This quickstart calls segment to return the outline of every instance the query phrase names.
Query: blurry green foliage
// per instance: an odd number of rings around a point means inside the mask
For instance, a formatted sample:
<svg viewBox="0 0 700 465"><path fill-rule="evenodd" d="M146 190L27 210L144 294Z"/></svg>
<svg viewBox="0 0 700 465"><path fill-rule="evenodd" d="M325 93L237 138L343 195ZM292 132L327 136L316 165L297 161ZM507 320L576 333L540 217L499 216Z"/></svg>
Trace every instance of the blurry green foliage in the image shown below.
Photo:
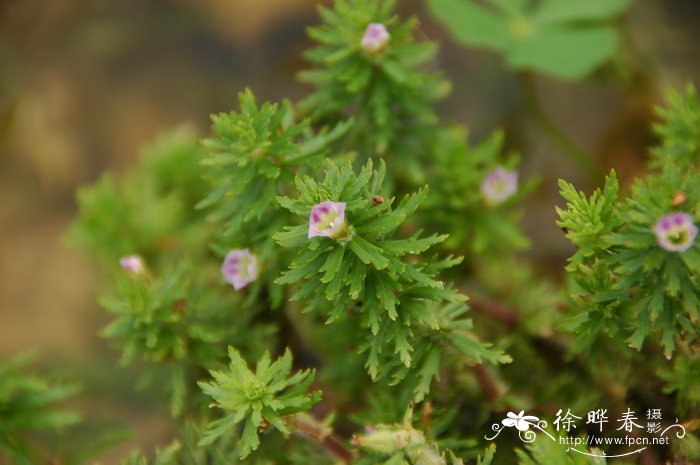
<svg viewBox="0 0 700 465"><path fill-rule="evenodd" d="M532 70L546 73L562 79L575 80L585 77L615 54L619 35L611 21L627 9L632 0L538 0L534 2L527 0L428 0L428 5L433 14L446 25L455 39L464 45L487 48L503 55L509 67L515 70Z"/></svg>
<svg viewBox="0 0 700 465"><path fill-rule="evenodd" d="M193 131L187 128L181 128L161 137L142 151L140 168L133 171L119 184L110 173L104 174L95 185L81 189L78 193L78 204L81 210L81 216L72 226L67 237L70 243L84 247L107 268L117 267L119 258L131 254L139 254L145 258L152 268L160 259L176 251L196 252L201 242L210 233L201 213L193 208L196 202L205 195L207 185L202 178L204 172L199 162L203 152Z"/></svg>
<svg viewBox="0 0 700 465"><path fill-rule="evenodd" d="M68 398L74 395L77 390L76 386L51 382L47 379L29 373L28 365L33 357L28 354L9 359L0 359L0 461L8 460L14 465L32 465L45 459L37 445L39 434L58 431L75 424L80 420L80 416L72 411L60 408L60 404Z"/></svg>
<svg viewBox="0 0 700 465"><path fill-rule="evenodd" d="M607 461L604 457L594 457L583 454L574 454L569 451L567 447L563 447L559 443L559 436L555 434L556 441L545 437L542 437L527 445L525 449L520 449L516 451L519 461L519 465L547 465L551 464L572 465L606 465ZM590 448L588 453L603 455L602 449ZM625 464L617 458L616 463Z"/></svg>
<svg viewBox="0 0 700 465"><path fill-rule="evenodd" d="M695 88L692 84L688 84L684 92L670 91L667 97L668 105L657 107L656 112L661 121L653 126L654 131L661 140L661 144L651 150L651 162L653 166L660 168L667 166L677 166L682 169L687 166L697 166L700 159L700 102Z"/></svg>
<svg viewBox="0 0 700 465"><path fill-rule="evenodd" d="M495 132L480 143L473 146L468 143L466 131L458 127L449 127L436 132L433 143L432 175L428 178L432 191L427 200L424 212L426 224L439 231L451 231L444 245L446 249L462 253L469 251L467 258L502 256L527 248L530 241L523 235L519 225L522 213L517 204L534 188L536 180L530 180L523 186L519 186L516 194L495 205L489 204L481 191L481 185L489 173L498 168L517 169L518 157L513 154L504 155L504 136L502 132Z"/></svg>

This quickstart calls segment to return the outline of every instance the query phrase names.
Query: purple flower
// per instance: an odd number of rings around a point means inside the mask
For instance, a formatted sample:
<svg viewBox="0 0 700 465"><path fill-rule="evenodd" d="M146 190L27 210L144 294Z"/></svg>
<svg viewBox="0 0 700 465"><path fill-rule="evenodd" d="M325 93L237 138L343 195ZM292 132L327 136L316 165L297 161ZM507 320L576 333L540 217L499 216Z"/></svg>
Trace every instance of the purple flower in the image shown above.
<svg viewBox="0 0 700 465"><path fill-rule="evenodd" d="M145 267L143 261L141 257L137 255L132 255L120 258L119 263L122 269L128 273L136 275L141 274L145 272Z"/></svg>
<svg viewBox="0 0 700 465"><path fill-rule="evenodd" d="M233 285L235 290L239 290L246 286L257 279L259 272L258 259L256 255L250 253L249 249L233 249L226 256L221 267L221 271L225 281Z"/></svg>
<svg viewBox="0 0 700 465"><path fill-rule="evenodd" d="M512 171L499 167L489 173L484 179L481 185L481 192L483 196L489 204L497 204L501 203L516 193L518 186L518 172Z"/></svg>
<svg viewBox="0 0 700 465"><path fill-rule="evenodd" d="M310 214L309 221L308 238L322 236L337 239L345 237L348 227L345 221L345 214L346 202L339 202L325 201L313 207Z"/></svg>
<svg viewBox="0 0 700 465"><path fill-rule="evenodd" d="M657 238L658 245L665 250L673 252L683 252L690 248L695 242L696 237L698 233L698 227L694 224L693 219L689 214L680 212L674 212L661 217L657 222L654 228L654 232Z"/></svg>
<svg viewBox="0 0 700 465"><path fill-rule="evenodd" d="M368 54L372 55L380 53L387 45L390 39L390 35L385 26L380 23L370 23L367 27L361 42L361 48Z"/></svg>

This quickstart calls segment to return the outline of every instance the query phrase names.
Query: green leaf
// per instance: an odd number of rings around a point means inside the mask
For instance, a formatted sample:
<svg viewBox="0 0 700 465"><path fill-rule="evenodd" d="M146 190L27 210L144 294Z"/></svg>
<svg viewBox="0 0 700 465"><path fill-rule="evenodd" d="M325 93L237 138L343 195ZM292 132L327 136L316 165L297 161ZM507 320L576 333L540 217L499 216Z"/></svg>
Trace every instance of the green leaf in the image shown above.
<svg viewBox="0 0 700 465"><path fill-rule="evenodd" d="M491 3L503 12L509 14L513 16L524 14L527 10L530 4L529 0L490 0L490 4Z"/></svg>
<svg viewBox="0 0 700 465"><path fill-rule="evenodd" d="M480 6L474 2L466 0L428 0L427 4L433 14L440 20L445 23L455 39L466 45L479 46L497 50L505 50L509 43L507 26L501 19L498 14Z"/></svg>
<svg viewBox="0 0 700 465"><path fill-rule="evenodd" d="M490 349L491 344L486 344L479 341L473 337L458 331L454 331L449 334L447 338L455 347L472 361L478 363L484 361L492 363L507 363L511 361L510 357L504 355L501 351Z"/></svg>
<svg viewBox="0 0 700 465"><path fill-rule="evenodd" d="M543 0L537 12L534 16L535 21L542 23L557 23L573 21L587 21L604 20L618 15L624 12L632 2L631 0Z"/></svg>
<svg viewBox="0 0 700 465"><path fill-rule="evenodd" d="M558 78L573 80L583 77L589 74L614 53L617 46L617 38L615 30L611 27L603 26L578 29L558 27L543 27L533 34L523 38L507 57L508 64L515 69L531 69L548 73Z"/></svg>
<svg viewBox="0 0 700 465"><path fill-rule="evenodd" d="M414 402L420 402L430 393L430 386L433 379L440 381L440 352L437 347L433 347L429 352L424 361L417 375L418 377L418 382L414 390Z"/></svg>
<svg viewBox="0 0 700 465"><path fill-rule="evenodd" d="M491 9L476 0L428 0L428 6L436 17L444 23L457 41L469 46L485 47L501 53L510 67L517 70L530 69L546 73L562 79L573 80L585 77L614 55L617 44L617 32L610 23L630 5L630 0L541 0L528 9L529 3L524 1L492 0L488 3L495 8Z"/></svg>
<svg viewBox="0 0 700 465"><path fill-rule="evenodd" d="M344 247L338 246L333 249L333 250L328 256L324 265L318 270L325 273L321 278L321 282L327 283L333 280L341 266L345 249Z"/></svg>
<svg viewBox="0 0 700 465"><path fill-rule="evenodd" d="M380 270L385 268L388 266L389 262L387 258L383 256L381 249L368 242L360 236L355 236L348 245L351 251L365 264L372 264L376 269Z"/></svg>
<svg viewBox="0 0 700 465"><path fill-rule="evenodd" d="M203 392L215 401L214 406L224 411L224 417L210 423L199 445L209 445L222 436L234 433L234 426L242 421L246 421L238 445L240 459L244 458L259 447L258 428L264 420L287 436L289 431L282 421L280 415L286 416L307 411L321 399L319 393L308 394L306 391L313 379L313 372L308 370L300 371L289 377L292 364L292 353L288 350L272 364L269 353L265 353L258 362L254 372L250 370L240 353L234 347L229 347L230 366L228 371L210 371L214 381L198 383Z"/></svg>
<svg viewBox="0 0 700 465"><path fill-rule="evenodd" d="M495 455L496 449L496 444L491 444L484 452L483 458L480 454L477 460L477 465L491 465L492 462Z"/></svg>

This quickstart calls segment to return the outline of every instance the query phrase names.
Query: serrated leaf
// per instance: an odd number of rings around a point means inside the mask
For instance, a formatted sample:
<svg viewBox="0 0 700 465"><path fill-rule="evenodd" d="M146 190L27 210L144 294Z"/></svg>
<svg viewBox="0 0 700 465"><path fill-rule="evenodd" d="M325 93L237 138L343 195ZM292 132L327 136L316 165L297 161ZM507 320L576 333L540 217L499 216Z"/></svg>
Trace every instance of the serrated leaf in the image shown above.
<svg viewBox="0 0 700 465"><path fill-rule="evenodd" d="M375 268L380 270L386 268L389 264L389 260L382 255L382 250L367 241L359 236L355 236L348 245L351 251L364 263L373 265Z"/></svg>

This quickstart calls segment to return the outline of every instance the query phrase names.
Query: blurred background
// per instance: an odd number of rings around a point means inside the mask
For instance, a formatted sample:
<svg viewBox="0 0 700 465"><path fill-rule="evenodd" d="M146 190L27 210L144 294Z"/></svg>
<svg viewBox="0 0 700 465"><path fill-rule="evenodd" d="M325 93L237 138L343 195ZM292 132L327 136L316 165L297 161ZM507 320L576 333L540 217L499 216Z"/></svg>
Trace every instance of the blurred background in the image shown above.
<svg viewBox="0 0 700 465"><path fill-rule="evenodd" d="M306 90L293 78L305 65L300 53L310 45L303 29L317 22L314 0L5 0L0 3L0 357L36 348L40 367L59 372L84 386L77 402L85 417L99 423L128 425L133 431L130 440L101 458L104 464L117 463L126 450L138 445L146 450L168 439L168 415L161 402L152 402L159 393L135 390L132 374L138 368L117 368L118 354L96 335L107 319L95 302L100 286L97 269L79 251L65 246L62 236L76 213L75 191L78 186L94 182L105 169L122 173L135 163L140 147L171 127L190 124L203 136L208 132L209 114L232 110L239 90L250 86L261 100L298 99ZM647 129L653 118L652 106L662 101L665 90L700 82L700 0L638 0L623 21L625 54L634 60L634 74L613 80L604 72L576 85L539 76L535 79L545 112L582 147L595 154L606 168L615 167L625 181L643 169L645 148L654 142ZM417 14L422 21L418 34L443 45L436 67L444 68L454 87L451 96L440 104L441 115L467 125L475 142L499 126L507 128L510 144L522 151L524 176L541 175L540 189L526 203L525 229L534 242L529 256L556 275L571 250L555 223L554 205L560 204L555 181L562 176L587 189L595 185L567 162L524 120L518 80L504 68L500 58L487 52L464 49L452 43L443 29L427 15L422 1L402 0L398 6L402 15Z"/></svg>

